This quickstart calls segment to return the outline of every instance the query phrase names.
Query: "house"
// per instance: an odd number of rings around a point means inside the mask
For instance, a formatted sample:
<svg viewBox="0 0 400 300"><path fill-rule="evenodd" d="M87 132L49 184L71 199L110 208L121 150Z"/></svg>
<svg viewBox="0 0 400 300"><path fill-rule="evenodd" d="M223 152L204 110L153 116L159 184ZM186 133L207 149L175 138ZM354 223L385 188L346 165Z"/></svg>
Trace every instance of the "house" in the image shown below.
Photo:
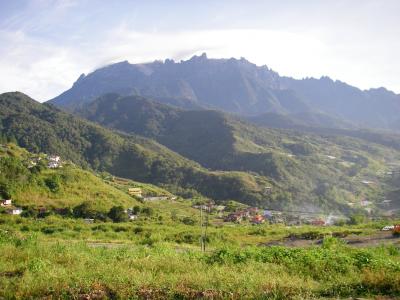
<svg viewBox="0 0 400 300"><path fill-rule="evenodd" d="M246 209L246 211L248 214L248 216L253 215L257 215L258 213L258 208L256 207L250 207Z"/></svg>
<svg viewBox="0 0 400 300"><path fill-rule="evenodd" d="M224 221L227 222L233 222L240 223L242 221L243 217L244 216L240 213L232 213L225 217Z"/></svg>
<svg viewBox="0 0 400 300"><path fill-rule="evenodd" d="M265 221L264 217L260 215L257 215L255 216L249 221L253 224L261 224L265 222Z"/></svg>
<svg viewBox="0 0 400 300"><path fill-rule="evenodd" d="M7 213L13 215L20 215L22 212L23 211L22 208L15 208L8 210Z"/></svg>
<svg viewBox="0 0 400 300"><path fill-rule="evenodd" d="M323 226L325 225L325 221L321 219L316 219L311 221L311 225L318 226Z"/></svg>
<svg viewBox="0 0 400 300"><path fill-rule="evenodd" d="M0 200L0 205L4 207L5 206L11 206L12 204L12 200L10 199L2 199L4 200Z"/></svg>
<svg viewBox="0 0 400 300"><path fill-rule="evenodd" d="M389 225L384 227L380 230L385 231L389 231L394 229L394 225Z"/></svg>
<svg viewBox="0 0 400 300"><path fill-rule="evenodd" d="M88 224L94 223L94 219L92 218L86 218L85 217L84 222Z"/></svg>
<svg viewBox="0 0 400 300"><path fill-rule="evenodd" d="M140 197L141 199L142 195L142 189L140 188L129 188L128 190L128 194L131 195L138 197Z"/></svg>
<svg viewBox="0 0 400 300"><path fill-rule="evenodd" d="M134 220L138 219L138 216L133 214L132 215L128 215L129 219L130 220Z"/></svg>
<svg viewBox="0 0 400 300"><path fill-rule="evenodd" d="M52 168L52 169L60 167L61 163L61 161L60 156L52 155L51 154L48 158L48 168Z"/></svg>
<svg viewBox="0 0 400 300"><path fill-rule="evenodd" d="M273 215L272 212L268 210L264 210L263 214L264 218L271 219Z"/></svg>
<svg viewBox="0 0 400 300"><path fill-rule="evenodd" d="M366 185L374 184L374 182L373 181L363 180L360 182Z"/></svg>
<svg viewBox="0 0 400 300"><path fill-rule="evenodd" d="M363 199L361 200L360 201L360 205L364 207L371 205L373 203L370 201L365 200L367 199Z"/></svg>

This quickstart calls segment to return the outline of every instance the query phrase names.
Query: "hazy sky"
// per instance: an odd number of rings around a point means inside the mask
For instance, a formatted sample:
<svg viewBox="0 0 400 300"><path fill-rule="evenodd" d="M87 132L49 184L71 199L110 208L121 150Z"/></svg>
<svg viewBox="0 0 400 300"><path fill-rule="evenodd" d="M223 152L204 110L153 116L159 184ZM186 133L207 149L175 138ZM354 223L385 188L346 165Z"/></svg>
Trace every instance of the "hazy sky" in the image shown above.
<svg viewBox="0 0 400 300"><path fill-rule="evenodd" d="M123 60L133 62L146 62L158 59L172 58L176 60L185 59L206 51L209 57L244 57L259 65L265 64L279 73L299 78L327 75L364 89L383 86L400 94L400 0L295 0L257 1L211 0L161 1L53 0L0 0L0 92L21 91L40 101L48 100L69 88L81 73L87 73L106 64Z"/></svg>

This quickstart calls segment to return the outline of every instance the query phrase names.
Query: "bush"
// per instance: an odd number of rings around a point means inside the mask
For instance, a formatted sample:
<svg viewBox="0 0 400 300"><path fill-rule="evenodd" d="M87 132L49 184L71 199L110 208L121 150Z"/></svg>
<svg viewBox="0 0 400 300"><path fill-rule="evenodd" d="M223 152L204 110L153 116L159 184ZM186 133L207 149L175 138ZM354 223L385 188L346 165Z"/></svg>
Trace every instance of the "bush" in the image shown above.
<svg viewBox="0 0 400 300"><path fill-rule="evenodd" d="M83 202L83 203L73 208L73 216L77 218L94 218L97 216L97 212L93 207L91 203L87 202Z"/></svg>
<svg viewBox="0 0 400 300"><path fill-rule="evenodd" d="M111 208L107 215L113 222L126 222L128 219L128 217L123 207L121 206L115 206Z"/></svg>
<svg viewBox="0 0 400 300"><path fill-rule="evenodd" d="M196 221L193 218L189 217L184 217L181 221L183 224L188 225L195 225Z"/></svg>
<svg viewBox="0 0 400 300"><path fill-rule="evenodd" d="M348 222L349 225L357 225L365 222L365 216L358 214L350 216L350 218Z"/></svg>
<svg viewBox="0 0 400 300"><path fill-rule="evenodd" d="M46 178L44 181L45 185L49 188L50 191L54 192L58 192L60 188L60 180L59 176L54 175L49 178Z"/></svg>

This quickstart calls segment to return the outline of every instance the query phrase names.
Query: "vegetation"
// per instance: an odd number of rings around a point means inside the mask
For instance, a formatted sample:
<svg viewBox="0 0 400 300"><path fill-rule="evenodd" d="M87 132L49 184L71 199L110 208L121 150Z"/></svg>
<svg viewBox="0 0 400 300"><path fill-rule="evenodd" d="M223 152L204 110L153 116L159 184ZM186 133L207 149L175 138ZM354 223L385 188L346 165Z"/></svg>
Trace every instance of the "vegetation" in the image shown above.
<svg viewBox="0 0 400 300"><path fill-rule="evenodd" d="M204 195L218 199L234 199L249 203L254 203L262 201L262 180L257 180L254 176L240 172L210 172L196 163L185 158L153 141L133 135L129 136L116 133L63 112L50 105L41 104L20 93L7 93L0 95L0 129L4 138L8 141L16 141L21 146L34 153L44 152L50 154L56 154L81 166L99 171L107 171L114 175L132 179L138 181L158 184L175 191L190 192L194 190ZM234 187L229 190L225 187Z"/></svg>
<svg viewBox="0 0 400 300"><path fill-rule="evenodd" d="M399 161L400 155L398 150L386 143L340 135L321 136L317 134L307 134L285 130L269 129L256 127L229 115L216 111L186 111L162 104L137 96L121 97L116 94L108 94L103 96L77 111L81 116L105 126L132 134L143 135L153 139L184 156L195 161L212 170L236 171L254 174L260 181L253 180L251 176L236 173L234 179L240 178L257 192L257 185L273 187L270 192L260 197L254 194L253 200L244 202L276 208L288 208L308 206L312 209L337 210L348 212L354 211L348 204L358 202L365 198L372 202L380 201L387 188L384 184L367 186L361 182L367 178L371 181L382 181L377 174L384 173L390 163ZM229 196L216 191L212 195L202 190L203 194L219 199L224 199ZM234 185L230 184L224 191L230 190Z"/></svg>
<svg viewBox="0 0 400 300"><path fill-rule="evenodd" d="M171 221L158 223L155 218L127 223L99 223L87 224L80 220L50 216L38 220L11 216L0 216L0 297L21 299L46 297L53 298L114 298L118 299L133 298L147 299L162 298L178 298L193 299L201 297L208 299L237 298L266 298L275 299L366 297L375 295L400 296L400 252L398 246L382 246L374 248L354 248L335 238L325 235L328 231L346 232L350 230L362 235L375 230L382 224L369 224L356 227L292 228L277 225L247 226L210 226L206 254L199 251L200 230L198 226ZM271 239L279 239L288 235L306 235L311 229L324 237L322 246L312 246L308 248L288 248L279 246L265 247L258 243Z"/></svg>

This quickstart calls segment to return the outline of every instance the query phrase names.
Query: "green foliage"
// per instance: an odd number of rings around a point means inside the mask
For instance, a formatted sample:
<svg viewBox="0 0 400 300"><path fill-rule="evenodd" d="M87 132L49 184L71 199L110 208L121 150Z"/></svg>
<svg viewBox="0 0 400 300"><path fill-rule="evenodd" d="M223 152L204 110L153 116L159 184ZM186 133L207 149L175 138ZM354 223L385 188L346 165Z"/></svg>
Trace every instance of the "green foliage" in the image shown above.
<svg viewBox="0 0 400 300"><path fill-rule="evenodd" d="M353 225L357 225L362 223L365 222L365 216L360 214L353 214L355 215L351 215L349 219L348 224Z"/></svg>
<svg viewBox="0 0 400 300"><path fill-rule="evenodd" d="M181 221L183 224L188 225L195 225L196 221L193 218L189 217L184 217Z"/></svg>
<svg viewBox="0 0 400 300"><path fill-rule="evenodd" d="M45 184L49 189L51 192L55 192L59 191L60 187L60 177L56 175L52 175L51 177L47 178L44 180Z"/></svg>
<svg viewBox="0 0 400 300"><path fill-rule="evenodd" d="M128 217L126 213L124 208L121 206L115 206L111 208L107 215L113 222L126 222L128 219Z"/></svg>
<svg viewBox="0 0 400 300"><path fill-rule="evenodd" d="M73 216L77 218L96 218L98 215L99 214L94 207L92 203L88 202L83 202L83 203L73 208Z"/></svg>
<svg viewBox="0 0 400 300"><path fill-rule="evenodd" d="M354 201L354 194L364 192L367 188L361 184L357 176L375 177L376 171L372 170L379 165L382 169L387 161L398 159L396 152L388 147L392 144L378 142L379 146L373 141L359 134L353 136L345 131L326 135L304 133L266 128L259 128L217 111L185 111L135 96L121 97L116 94L104 96L77 111L80 115L102 125L129 133L143 135L153 139L182 155L195 161L212 170L250 172L258 179L247 177L241 173L229 174L223 173L206 176L201 171L191 176L197 178L194 185L185 181L179 183L180 188L168 187L179 195L193 197L197 195L188 193L193 188L204 195L220 200L234 199L248 204L278 208L287 208L311 203L325 210L339 210L347 212L354 210L345 204ZM168 168L157 166L162 172L152 178L167 184L162 174L168 174ZM273 187L272 192L266 195L262 193L264 186ZM376 200L377 196L371 196L372 200Z"/></svg>

